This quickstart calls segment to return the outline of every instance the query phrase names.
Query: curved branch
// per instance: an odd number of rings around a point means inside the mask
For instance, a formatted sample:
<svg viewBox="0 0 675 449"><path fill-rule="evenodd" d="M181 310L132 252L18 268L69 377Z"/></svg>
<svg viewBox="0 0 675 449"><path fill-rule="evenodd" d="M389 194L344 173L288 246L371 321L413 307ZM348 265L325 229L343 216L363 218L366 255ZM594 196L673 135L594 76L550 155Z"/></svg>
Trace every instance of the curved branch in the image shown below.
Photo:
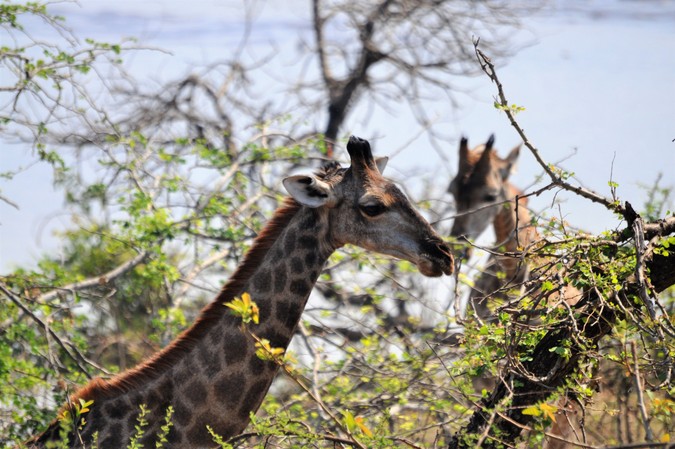
<svg viewBox="0 0 675 449"><path fill-rule="evenodd" d="M99 285L106 284L123 275L144 261L149 255L148 251L143 250L137 256L112 270L99 276L90 278L82 281L55 288L47 293L40 295L36 300L40 302L47 302L53 299L63 292L72 292L90 289Z"/></svg>
<svg viewBox="0 0 675 449"><path fill-rule="evenodd" d="M553 184L592 201L601 204L611 211L624 215L626 211L618 202L612 201L595 192L582 187L573 185L567 182L546 163L541 156L539 151L530 141L522 128L515 119L513 111L509 108L509 104L506 98L503 87L495 71L495 67L490 58L483 53L479 48L479 40L475 40L474 46L477 59L484 73L496 84L498 91L499 106L506 114L511 124L520 136L524 144L530 151L549 177Z"/></svg>

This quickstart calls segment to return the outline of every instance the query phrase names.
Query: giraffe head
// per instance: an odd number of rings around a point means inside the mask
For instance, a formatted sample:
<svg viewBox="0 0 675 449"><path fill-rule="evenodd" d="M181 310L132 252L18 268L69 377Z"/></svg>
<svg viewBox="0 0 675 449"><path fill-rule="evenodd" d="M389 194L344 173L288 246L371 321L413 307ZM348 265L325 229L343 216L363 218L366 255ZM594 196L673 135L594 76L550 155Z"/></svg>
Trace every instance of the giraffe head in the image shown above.
<svg viewBox="0 0 675 449"><path fill-rule="evenodd" d="M382 176L387 158L374 159L368 141L351 136L347 147L351 160L351 167L343 168L336 163L330 164L317 174L292 176L284 180L284 186L297 202L305 206L323 210L328 218L329 231L326 238L330 241L324 243L336 248L346 244L351 244L409 261L417 266L421 273L427 276L439 276L453 273L453 258L448 247L427 222L416 210L406 197L393 183Z"/></svg>
<svg viewBox="0 0 675 449"><path fill-rule="evenodd" d="M469 151L467 139L463 137L460 142L459 151L459 162L458 173L449 185L448 191L454 196L457 214L451 232L451 236L474 240L492 223L505 201L512 200L509 190L508 178L519 155L520 146L514 147L507 157L503 159L498 156L493 149L494 135L491 135L485 145L480 145Z"/></svg>

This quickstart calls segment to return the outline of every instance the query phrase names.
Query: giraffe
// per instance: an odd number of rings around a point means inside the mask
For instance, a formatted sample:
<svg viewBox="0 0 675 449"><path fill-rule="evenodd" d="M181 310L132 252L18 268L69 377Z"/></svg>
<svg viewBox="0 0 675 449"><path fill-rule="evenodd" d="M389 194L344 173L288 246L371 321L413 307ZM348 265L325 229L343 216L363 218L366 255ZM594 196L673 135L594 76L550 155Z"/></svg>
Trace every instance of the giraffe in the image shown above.
<svg viewBox="0 0 675 449"><path fill-rule="evenodd" d="M497 240L497 247L504 252L514 252L535 242L538 238L538 233L530 223L531 219L527 206L527 199L521 196L522 192L507 180L519 155L520 146L514 147L505 159L501 159L493 150L494 136L490 136L486 144L469 151L467 138L461 138L459 149L459 163L458 172L450 184L448 190L455 198L457 213L450 235L467 240L476 240L492 222ZM492 254L486 264L486 268L472 288L467 306L481 321L494 321L495 317L488 304L488 297L494 300L503 300L507 298L503 288L507 282L513 285L520 285L528 276L528 267L514 258ZM467 246L465 256L470 258L471 248Z"/></svg>
<svg viewBox="0 0 675 449"><path fill-rule="evenodd" d="M261 403L278 369L278 364L258 358L252 338L240 331L241 320L230 314L224 304L246 292L258 306L260 321L252 329L259 338L268 340L273 348L287 348L311 291L328 257L341 246L350 244L413 262L423 275L433 277L452 274L454 263L449 248L397 187L381 175L387 158L374 159L368 141L352 136L347 146L351 161L350 167L344 168L334 161L312 175L295 175L284 179L283 184L290 195L256 239L241 264L212 303L202 310L196 322L167 347L140 365L109 380L96 379L74 394L70 402L93 401L90 411L85 415L86 423L78 434L71 434L69 448L84 447L96 433L99 448L105 449L125 447L134 431L140 404L147 406L147 425L141 444L153 448L168 406L174 410L166 448L201 448L215 446L207 430L207 424L225 440L242 432ZM32 447L42 448L59 434L56 420L47 431L33 440Z"/></svg>
<svg viewBox="0 0 675 449"><path fill-rule="evenodd" d="M495 135L491 135L486 143L469 150L467 138L460 139L458 172L447 189L455 198L457 213L451 232L452 236L473 241L482 234L491 223L494 228L498 250L489 257L486 267L476 281L470 292L467 308L479 319L485 322L495 322L497 317L490 303L500 303L508 299L509 286L518 287L530 277L530 266L511 256L500 255L500 253L515 253L536 243L541 238L531 222L531 217L527 207L527 200L519 189L511 184L509 178L520 152L520 145L513 148L505 158L499 157L493 149ZM551 432L564 437L570 436L574 430L564 415L552 427ZM573 306L580 298L580 292L568 285L562 293L562 300ZM559 440L547 439L545 448L550 449L563 449L566 445ZM574 404L563 398L560 403L562 409L574 408ZM466 248L465 257L470 257L470 247ZM561 299L561 295L554 295L557 299Z"/></svg>

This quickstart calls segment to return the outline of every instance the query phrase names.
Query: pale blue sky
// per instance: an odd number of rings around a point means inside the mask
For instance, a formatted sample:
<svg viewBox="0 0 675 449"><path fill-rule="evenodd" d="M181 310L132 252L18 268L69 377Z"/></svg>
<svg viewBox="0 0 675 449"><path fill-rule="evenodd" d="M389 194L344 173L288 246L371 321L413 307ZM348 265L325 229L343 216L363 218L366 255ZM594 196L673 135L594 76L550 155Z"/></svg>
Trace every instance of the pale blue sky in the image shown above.
<svg viewBox="0 0 675 449"><path fill-rule="evenodd" d="M520 39L531 44L497 70L511 102L527 108L518 118L547 161L557 161L570 155L563 165L584 185L608 196L610 172L619 184L618 196L640 207L646 194L637 185L652 183L660 171L664 174L663 184L675 186L675 82L675 1L604 1L586 2L561 0L555 4L566 6L525 20ZM138 36L143 43L171 50L172 54L155 53L126 57L126 61L134 73L156 80L169 80L195 66L218 59L237 43L242 29L236 1L138 1L84 0L78 5L59 4L58 9L78 35L113 41L125 36ZM60 193L52 191L49 170L37 165L9 182L0 181L1 193L21 206L18 211L0 202L0 270L5 272L18 264L31 265L44 251L55 251L54 230L71 224ZM462 107L458 111L441 104L429 104L430 114L438 118L435 126L456 139L465 134L475 144L496 132L498 149L505 152L520 142L504 116L491 106L496 91L485 76L463 81L462 85L471 94L458 96ZM410 114L394 108L394 117L377 110L371 117L368 105L360 104L343 131L371 139L377 137L375 149L384 155L398 149L416 133ZM256 2L262 8L258 21L261 31L253 37L262 53L273 40L283 50L297 44L290 28L305 27L308 8L302 0ZM421 137L392 157L388 171L395 178L411 172L418 176L435 176L444 188L456 166L456 147L449 147L442 157L429 147ZM621 222L598 206L565 194L556 196L568 221L593 233L617 227ZM541 171L530 154L523 152L514 183L523 187L530 185ZM1 170L25 163L28 149L5 147L0 158ZM553 192L531 200L533 209L552 213Z"/></svg>

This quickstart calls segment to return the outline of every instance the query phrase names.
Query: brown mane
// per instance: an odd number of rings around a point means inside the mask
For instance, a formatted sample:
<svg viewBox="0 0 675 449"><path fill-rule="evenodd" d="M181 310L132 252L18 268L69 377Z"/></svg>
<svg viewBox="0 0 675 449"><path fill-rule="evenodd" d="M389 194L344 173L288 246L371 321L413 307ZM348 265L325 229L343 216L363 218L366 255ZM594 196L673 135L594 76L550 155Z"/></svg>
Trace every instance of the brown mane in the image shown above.
<svg viewBox="0 0 675 449"><path fill-rule="evenodd" d="M209 304L203 308L193 325L181 333L177 338L161 351L135 367L117 375L111 379L107 380L99 378L94 379L74 394L72 399L75 404L78 398L89 400L101 398L108 398L131 390L154 378L159 374L170 368L187 352L191 350L195 342L205 335L227 310L223 304L232 300L235 296L240 295L245 284L254 273L272 245L301 207L293 198L288 198L275 212L272 218L254 241L252 246L246 254L243 261L239 266L216 298Z"/></svg>

